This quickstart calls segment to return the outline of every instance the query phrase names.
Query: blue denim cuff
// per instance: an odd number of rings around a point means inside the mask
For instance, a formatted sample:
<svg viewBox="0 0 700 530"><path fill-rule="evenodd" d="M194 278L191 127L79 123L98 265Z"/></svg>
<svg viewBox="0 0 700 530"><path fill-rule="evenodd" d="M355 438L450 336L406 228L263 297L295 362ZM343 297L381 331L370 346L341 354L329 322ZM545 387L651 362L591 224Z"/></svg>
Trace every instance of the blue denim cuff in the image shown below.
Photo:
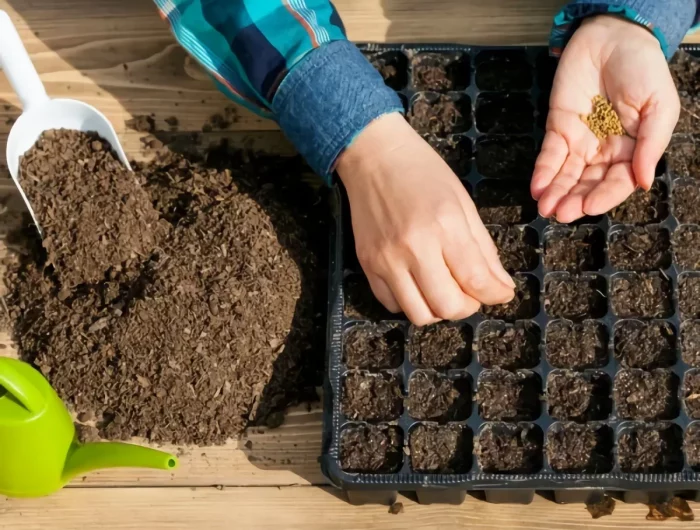
<svg viewBox="0 0 700 530"><path fill-rule="evenodd" d="M272 108L283 131L314 171L330 182L332 169L338 156L370 122L383 115L393 112L404 112L402 102L396 93L385 85L383 79L354 45L347 41L335 41L310 52L286 75L272 102Z"/></svg>
<svg viewBox="0 0 700 530"><path fill-rule="evenodd" d="M572 0L555 18L550 40L551 53L556 56L560 54L582 20L587 17L602 14L610 14L624 17L649 29L658 39L665 56L670 59L695 21L698 7L697 0Z"/></svg>

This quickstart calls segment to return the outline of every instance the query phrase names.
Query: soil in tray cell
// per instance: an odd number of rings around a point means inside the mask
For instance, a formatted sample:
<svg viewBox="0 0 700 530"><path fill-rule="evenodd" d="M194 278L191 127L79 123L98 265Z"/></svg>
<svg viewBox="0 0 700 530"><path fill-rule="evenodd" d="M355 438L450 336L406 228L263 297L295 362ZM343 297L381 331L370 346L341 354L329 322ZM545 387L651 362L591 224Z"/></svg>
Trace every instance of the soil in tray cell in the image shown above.
<svg viewBox="0 0 700 530"><path fill-rule="evenodd" d="M418 367L442 369L453 368L463 368L470 362L473 333L472 328L467 325L458 326L445 323L439 323L432 325L415 329L410 340L410 357L411 363Z"/></svg>
<svg viewBox="0 0 700 530"><path fill-rule="evenodd" d="M502 265L510 273L533 271L538 265L539 245L537 232L533 229L529 227L511 227L489 226L489 232L497 248Z"/></svg>
<svg viewBox="0 0 700 530"><path fill-rule="evenodd" d="M686 373L683 384L683 396L685 409L688 416L693 419L700 419L700 370L691 370Z"/></svg>
<svg viewBox="0 0 700 530"><path fill-rule="evenodd" d="M351 368L377 369L398 367L402 363L404 347L404 336L402 331L399 327L390 325L359 325L351 328L346 332L344 340L344 362Z"/></svg>
<svg viewBox="0 0 700 530"><path fill-rule="evenodd" d="M671 280L659 273L622 273L612 277L611 283L610 294L613 312L619 317L625 318L634 317L660 318L669 316L673 310L671 296Z"/></svg>
<svg viewBox="0 0 700 530"><path fill-rule="evenodd" d="M469 56L465 54L449 54L426 52L422 52L415 55L411 62L413 74L413 84L416 91L431 91L435 92L458 91L466 89L470 83L470 63Z"/></svg>
<svg viewBox="0 0 700 530"><path fill-rule="evenodd" d="M407 413L416 420L444 422L465 420L470 414L471 408L471 384L467 378L453 380L442 374L431 371L416 370L411 376L408 383L408 396L406 400Z"/></svg>
<svg viewBox="0 0 700 530"><path fill-rule="evenodd" d="M700 97L695 94L679 94L681 109L679 119L674 130L674 134L693 134L700 131Z"/></svg>
<svg viewBox="0 0 700 530"><path fill-rule="evenodd" d="M614 333L614 354L619 363L626 368L636 368L649 369L669 367L676 362L676 335L672 326L666 322L660 321L645 322L637 320L625 320L616 323Z"/></svg>
<svg viewBox="0 0 700 530"><path fill-rule="evenodd" d="M543 436L539 427L529 424L508 424L500 423L487 423L475 439L475 452L478 463L483 472L490 473L507 473L511 474L524 473L533 473L541 470L542 462Z"/></svg>
<svg viewBox="0 0 700 530"><path fill-rule="evenodd" d="M689 270L700 270L700 226L694 226L686 225L678 228L673 235L673 251L676 262L682 269Z"/></svg>
<svg viewBox="0 0 700 530"><path fill-rule="evenodd" d="M515 372L499 369L485 371L481 373L478 382L476 399L479 405L479 414L486 421L508 421L533 420L540 416L541 382L538 375L528 371L519 371Z"/></svg>
<svg viewBox="0 0 700 530"><path fill-rule="evenodd" d="M479 89L485 91L517 91L528 90L532 85L532 69L524 52L517 51L483 51L476 57L476 84Z"/></svg>
<svg viewBox="0 0 700 530"><path fill-rule="evenodd" d="M538 364L540 359L539 347L541 335L539 327L534 323L522 321L511 324L495 321L486 321L478 328L478 361L484 368L500 368L509 369L532 368Z"/></svg>
<svg viewBox="0 0 700 530"><path fill-rule="evenodd" d="M535 148L534 139L527 137L484 136L477 141L475 158L477 171L485 177L504 179L531 179L537 154Z"/></svg>
<svg viewBox="0 0 700 530"><path fill-rule="evenodd" d="M539 287L537 279L531 276L521 275L517 275L513 277L516 286L514 299L506 304L502 304L493 306L482 306L481 310L482 314L490 318L510 320L534 318L539 311Z"/></svg>
<svg viewBox="0 0 700 530"><path fill-rule="evenodd" d="M659 222L663 221L668 215L667 192L665 185L659 181L655 181L649 193L641 189L636 190L627 200L620 205L612 209L609 215L611 220L617 223L632 224L645 224Z"/></svg>
<svg viewBox="0 0 700 530"><path fill-rule="evenodd" d="M625 227L610 234L609 242L609 258L612 266L619 270L640 271L647 271L665 269L671 265L670 236L668 230L664 228L645 226L646 227Z"/></svg>
<svg viewBox="0 0 700 530"><path fill-rule="evenodd" d="M501 134L519 134L532 132L534 123L534 111L529 94L511 93L513 94L482 94L477 98L475 116L477 129L482 133Z"/></svg>
<svg viewBox="0 0 700 530"><path fill-rule="evenodd" d="M700 223L700 209L698 206L700 203L700 181L696 181L682 180L684 181L675 182L673 186L672 207L674 216L682 223Z"/></svg>
<svg viewBox="0 0 700 530"><path fill-rule="evenodd" d="M471 128L472 123L471 110L471 101L469 97L464 95L456 96L426 92L417 94L413 101L408 119L412 127L419 133L430 133L442 135L464 132Z"/></svg>
<svg viewBox="0 0 700 530"><path fill-rule="evenodd" d="M605 294L606 288L604 279L596 276L577 276L564 273L550 273L545 278L545 299L544 304L545 310L550 317L577 320L602 317L606 312L607 307Z"/></svg>
<svg viewBox="0 0 700 530"><path fill-rule="evenodd" d="M614 385L614 397L617 415L621 419L649 420L674 419L678 414L679 409L677 396L679 384L677 376L668 370L658 369L651 371L646 371L635 369L623 369L616 374Z"/></svg>
<svg viewBox="0 0 700 530"><path fill-rule="evenodd" d="M468 472L472 464L472 435L469 429L460 425L448 425L442 426L431 424L420 424L409 433L409 447L411 467L415 472L424 473L436 473L451 474Z"/></svg>
<svg viewBox="0 0 700 530"><path fill-rule="evenodd" d="M700 471L700 422L693 422L686 429L684 439L684 450L686 457L687 464L692 467L695 472Z"/></svg>
<svg viewBox="0 0 700 530"><path fill-rule="evenodd" d="M601 269L605 263L604 251L605 247L605 240L602 230L590 227L567 228L557 227L547 232L545 236L543 260L545 269L549 271L564 271L575 272L596 271Z"/></svg>
<svg viewBox="0 0 700 530"><path fill-rule="evenodd" d="M581 373L559 370L549 373L547 380L547 400L549 408L549 415L553 418L559 420L573 420L581 422L606 419L609 415L612 407L610 381L607 375L600 373Z"/></svg>
<svg viewBox="0 0 700 530"><path fill-rule="evenodd" d="M390 51L378 53L366 53L367 58L382 76L386 85L395 90L402 90L408 83L408 58L401 52Z"/></svg>
<svg viewBox="0 0 700 530"><path fill-rule="evenodd" d="M465 178L471 170L471 163L473 154L471 139L465 136L457 135L452 135L445 138L441 138L433 134L426 134L423 137L443 159L457 176Z"/></svg>
<svg viewBox="0 0 700 530"><path fill-rule="evenodd" d="M685 274L680 276L679 283L678 300L681 316L685 319L700 319L700 275Z"/></svg>
<svg viewBox="0 0 700 530"><path fill-rule="evenodd" d="M581 323L576 323L566 320L557 320L549 323L546 329L545 349L548 362L556 368L565 368L577 370L602 366L607 363L608 356L607 351L608 334L605 326L595 321L588 320Z"/></svg>
<svg viewBox="0 0 700 530"><path fill-rule="evenodd" d="M350 425L342 431L340 437L340 465L345 472L374 473L395 473L401 466L403 459L403 438L401 430L397 427L384 425L363 425Z"/></svg>
<svg viewBox="0 0 700 530"><path fill-rule="evenodd" d="M527 183L509 183L505 187L503 182L483 181L477 185L475 203L480 217L485 224L520 224L532 222L537 216L537 203L532 199Z"/></svg>
<svg viewBox="0 0 700 530"><path fill-rule="evenodd" d="M349 419L368 421L388 421L397 419L401 415L403 397L401 389L401 381L398 375L391 373L383 372L378 374L363 372L351 372L346 375L343 382L342 403L343 412Z"/></svg>
<svg viewBox="0 0 700 530"><path fill-rule="evenodd" d="M693 141L681 141L673 142L667 150L665 157L668 171L672 178L691 178L700 179L700 151L699 146L700 142L700 138L692 137Z"/></svg>
<svg viewBox="0 0 700 530"><path fill-rule="evenodd" d="M401 317L391 313L375 298L365 274L357 273L346 277L344 281L344 308L346 316L351 319L366 320L370 320L374 321L396 319Z"/></svg>
<svg viewBox="0 0 700 530"><path fill-rule="evenodd" d="M686 51L680 50L674 55L669 65L669 68L678 92L683 93L696 93L700 92L700 61L695 57Z"/></svg>
<svg viewBox="0 0 700 530"><path fill-rule="evenodd" d="M585 425L567 422L554 424L549 430L547 435L546 452L549 463L554 471L562 473L577 473L596 474L609 472L613 466L613 433L609 427L590 424Z"/></svg>
<svg viewBox="0 0 700 530"><path fill-rule="evenodd" d="M682 442L682 430L677 425L661 423L656 425L638 424L626 429L619 435L617 452L619 465L622 471L628 473L644 473L677 472L683 468L683 457L681 448Z"/></svg>
<svg viewBox="0 0 700 530"><path fill-rule="evenodd" d="M682 359L686 364L700 369L700 320L689 320L681 323L681 351Z"/></svg>

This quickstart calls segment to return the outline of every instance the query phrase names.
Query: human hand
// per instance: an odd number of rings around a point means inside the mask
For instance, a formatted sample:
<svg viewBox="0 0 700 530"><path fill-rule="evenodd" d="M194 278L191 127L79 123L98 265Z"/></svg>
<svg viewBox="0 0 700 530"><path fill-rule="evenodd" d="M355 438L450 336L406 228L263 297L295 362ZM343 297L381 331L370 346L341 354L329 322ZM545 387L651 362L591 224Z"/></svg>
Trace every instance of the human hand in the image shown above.
<svg viewBox="0 0 700 530"><path fill-rule="evenodd" d="M380 302L393 313L403 311L415 325L425 325L441 320L456 320L467 317L478 310L481 303L492 305L510 301L514 295L514 282L501 265L496 248L465 188L442 158L396 113L379 118L368 126L338 160L337 171L348 193L357 254L373 292Z"/></svg>
<svg viewBox="0 0 700 530"><path fill-rule="evenodd" d="M680 103L666 60L657 39L644 27L616 17L604 15L585 20L565 48L555 75L542 151L537 160L531 184L532 197L539 201L538 210L543 217L555 216L559 222L571 222L585 215L600 215L620 204L638 187L649 190L653 182L655 169L669 142L679 116ZM628 136L611 136L601 142L580 118L591 113L593 99L597 94L609 99L619 116Z"/></svg>

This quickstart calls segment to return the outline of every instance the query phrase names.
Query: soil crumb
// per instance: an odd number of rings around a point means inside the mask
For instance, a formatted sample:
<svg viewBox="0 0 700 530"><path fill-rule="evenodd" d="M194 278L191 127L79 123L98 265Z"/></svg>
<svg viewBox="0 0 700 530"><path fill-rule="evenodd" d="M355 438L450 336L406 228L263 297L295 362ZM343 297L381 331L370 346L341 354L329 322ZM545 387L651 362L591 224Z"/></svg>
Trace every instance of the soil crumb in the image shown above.
<svg viewBox="0 0 700 530"><path fill-rule="evenodd" d="M626 134L619 117L612 105L607 99L600 95L596 95L592 100L593 110L589 115L580 117L583 121L596 136L599 140L604 141L610 136L622 136Z"/></svg>
<svg viewBox="0 0 700 530"><path fill-rule="evenodd" d="M471 465L471 447L472 441L465 428L460 425L450 425L442 426L426 424L421 424L412 430L409 439L409 447L412 470L423 473L463 473L468 471Z"/></svg>
<svg viewBox="0 0 700 530"><path fill-rule="evenodd" d="M700 276L685 275L687 276L681 276L679 283L679 291L678 295L679 301L679 308L683 318L700 319Z"/></svg>
<svg viewBox="0 0 700 530"><path fill-rule="evenodd" d="M393 515L397 515L404 512L404 506L403 504L399 502L394 502L389 508L388 513L389 513Z"/></svg>
<svg viewBox="0 0 700 530"><path fill-rule="evenodd" d="M681 353L683 361L687 364L700 369L700 321L694 320L685 321L681 326Z"/></svg>
<svg viewBox="0 0 700 530"><path fill-rule="evenodd" d="M608 378L602 374L579 373L566 371L556 371L548 375L547 384L547 398L549 409L549 415L556 420L562 420L589 421L606 419L611 410L610 385Z"/></svg>
<svg viewBox="0 0 700 530"><path fill-rule="evenodd" d="M678 382L677 377L670 371L657 369L650 372L634 369L635 370L625 369L619 371L615 378L614 391L614 397L618 416L623 419L651 420L672 419L678 414L678 404L677 400Z"/></svg>
<svg viewBox="0 0 700 530"><path fill-rule="evenodd" d="M604 264L604 249L605 243L603 234L600 230L584 227L573 229L555 230L546 235L543 259L545 270L552 271L584 272L599 270Z"/></svg>
<svg viewBox="0 0 700 530"><path fill-rule="evenodd" d="M661 274L655 273L631 273L613 277L611 288L611 303L613 311L620 318L637 317L660 318L669 316L673 310L671 300L671 283L669 279Z"/></svg>
<svg viewBox="0 0 700 530"><path fill-rule="evenodd" d="M471 103L468 97L455 101L450 95L437 95L429 92L428 95L420 94L414 103L409 114L409 121L412 127L420 133L431 133L441 135L462 132L471 128Z"/></svg>
<svg viewBox="0 0 700 530"><path fill-rule="evenodd" d="M700 419L700 370L692 370L687 372L684 379L684 391L683 391L686 413L692 419Z"/></svg>
<svg viewBox="0 0 700 530"><path fill-rule="evenodd" d="M344 344L345 363L351 368L377 369L388 368L397 368L403 360L404 338L402 330L396 326L382 324L378 325L359 325L352 328L346 333Z"/></svg>
<svg viewBox="0 0 700 530"><path fill-rule="evenodd" d="M649 505L649 512L646 517L647 520L658 521L663 521L674 518L686 522L694 520L694 512L685 499L678 497L673 497L670 501L663 503Z"/></svg>
<svg viewBox="0 0 700 530"><path fill-rule="evenodd" d="M540 329L535 324L526 322L517 322L513 325L505 325L499 322L486 322L479 328L478 339L478 358L481 365L486 368L493 368L497 367L507 369L531 368L538 364L539 360Z"/></svg>
<svg viewBox="0 0 700 530"><path fill-rule="evenodd" d="M616 325L614 333L614 353L621 365L628 368L637 368L648 369L668 367L676 362L676 338L675 333L671 325L665 322L644 322L636 320L621 321Z"/></svg>
<svg viewBox="0 0 700 530"><path fill-rule="evenodd" d="M619 270L642 271L648 271L664 269L671 265L670 240L669 231L655 227L630 227L611 234L609 246L609 257L611 265Z"/></svg>
<svg viewBox="0 0 700 530"><path fill-rule="evenodd" d="M697 472L700 468L700 424L696 422L697 423L691 423L686 429L684 440L684 449L687 463Z"/></svg>
<svg viewBox="0 0 700 530"><path fill-rule="evenodd" d="M639 189L634 192L630 197L621 204L610 211L609 216L614 222L628 224L645 224L663 221L668 215L667 191L664 185L658 181L655 181L649 192ZM674 199L676 194L674 187Z"/></svg>
<svg viewBox="0 0 700 530"><path fill-rule="evenodd" d="M457 326L439 323L414 330L411 344L411 361L415 366L440 369L453 368L463 368L469 363L471 354L472 334L471 326Z"/></svg>
<svg viewBox="0 0 700 530"><path fill-rule="evenodd" d="M476 399L479 405L479 412L482 418L488 421L508 421L533 420L540 416L541 383L538 376L526 371L512 372L500 369L483 371L479 378Z"/></svg>
<svg viewBox="0 0 700 530"><path fill-rule="evenodd" d="M518 227L497 227L491 226L489 231L496 246L503 266L509 273L524 272L531 271L537 267L539 254L539 248L537 233L528 228Z"/></svg>
<svg viewBox="0 0 700 530"><path fill-rule="evenodd" d="M688 270L696 270L700 269L700 228L693 226L681 226L673 233L673 249L677 264L683 269Z"/></svg>
<svg viewBox="0 0 700 530"><path fill-rule="evenodd" d="M396 374L385 373L376 374L359 372L348 374L345 378L343 388L342 408L345 415L351 419L367 421L387 421L396 419L401 415L403 398L400 379Z"/></svg>
<svg viewBox="0 0 700 530"><path fill-rule="evenodd" d="M486 473L532 473L538 471L542 464L542 449L543 443L542 434L536 426L526 424L488 423L481 431L475 440L475 452L480 468Z"/></svg>
<svg viewBox="0 0 700 530"><path fill-rule="evenodd" d="M514 299L505 304L490 306L482 306L481 313L490 318L510 320L533 318L539 311L539 298L538 296L539 286L536 278L530 276L518 274L513 277L516 286Z"/></svg>
<svg viewBox="0 0 700 530"><path fill-rule="evenodd" d="M592 503L587 503L586 506L587 511L590 513L593 519L598 519L605 516L612 515L614 511L616 504L615 499L607 495L603 495L603 497L599 501Z"/></svg>
<svg viewBox="0 0 700 530"><path fill-rule="evenodd" d="M340 448L340 461L342 469L348 472L371 473L394 473L399 469L403 460L403 453L402 449L403 441L401 431L398 427L383 425L354 425L347 428L341 433Z"/></svg>
<svg viewBox="0 0 700 530"><path fill-rule="evenodd" d="M677 472L683 468L683 457L681 449L681 431L679 427L662 423L658 425L650 424L638 424L622 433L619 438L618 445L618 459L621 470L628 473Z"/></svg>
<svg viewBox="0 0 700 530"><path fill-rule="evenodd" d="M125 121L125 125L129 128L139 132L151 133L155 131L155 121L153 117L148 115L137 115L132 118Z"/></svg>
<svg viewBox="0 0 700 530"><path fill-rule="evenodd" d="M547 459L554 470L561 473L608 473L612 467L612 451L613 443L611 429L588 424L566 423L558 423L549 430L547 438Z"/></svg>
<svg viewBox="0 0 700 530"><path fill-rule="evenodd" d="M605 282L598 277L580 276L559 276L554 273L545 277L545 299L544 304L545 310L550 317L563 318L574 320L580 320L588 318L600 318L605 314L607 307L605 293Z"/></svg>
<svg viewBox="0 0 700 530"><path fill-rule="evenodd" d="M466 419L470 412L471 402L471 386L468 379L451 380L446 376L437 372L418 370L412 375L408 383L408 396L406 400L406 406L410 416L418 420L429 420L442 422L451 421L460 421Z"/></svg>
<svg viewBox="0 0 700 530"><path fill-rule="evenodd" d="M575 323L565 320L552 321L547 327L545 346L547 358L550 364L555 367L577 370L602 366L607 362L607 347L608 335L604 325L594 321L588 320L581 323Z"/></svg>

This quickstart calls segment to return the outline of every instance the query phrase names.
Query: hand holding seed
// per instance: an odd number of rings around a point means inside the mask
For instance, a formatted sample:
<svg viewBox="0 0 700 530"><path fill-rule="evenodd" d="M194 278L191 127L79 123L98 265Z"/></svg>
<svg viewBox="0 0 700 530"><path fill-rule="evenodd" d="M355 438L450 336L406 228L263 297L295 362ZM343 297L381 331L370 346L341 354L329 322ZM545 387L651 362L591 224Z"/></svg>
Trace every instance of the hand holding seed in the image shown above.
<svg viewBox="0 0 700 530"><path fill-rule="evenodd" d="M561 222L571 222L586 215L600 215L620 204L638 187L648 190L653 182L655 169L669 142L680 112L679 98L657 38L643 26L607 15L587 19L576 32L564 50L557 70L551 95L544 142L535 167L531 185L532 197L539 201L539 213L545 217L554 217Z"/></svg>

